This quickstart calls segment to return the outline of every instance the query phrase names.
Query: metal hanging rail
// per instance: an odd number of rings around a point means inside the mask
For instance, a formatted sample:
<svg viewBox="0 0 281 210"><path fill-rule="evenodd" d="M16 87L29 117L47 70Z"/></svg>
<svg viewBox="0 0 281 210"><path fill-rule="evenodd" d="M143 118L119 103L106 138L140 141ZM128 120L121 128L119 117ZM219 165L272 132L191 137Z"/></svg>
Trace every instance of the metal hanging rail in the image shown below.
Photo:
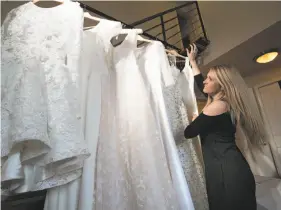
<svg viewBox="0 0 281 210"><path fill-rule="evenodd" d="M91 7L84 3L79 1L75 1L79 3L82 8L88 11L98 15L109 20L116 21L120 22L123 26L123 27L131 29L136 28L133 25L125 23L100 11L96 9ZM158 38L149 34L144 31L142 34L142 35L147 37L151 39L152 40L154 40L162 42L164 46L174 49L179 51L180 49L170 44L165 41Z"/></svg>

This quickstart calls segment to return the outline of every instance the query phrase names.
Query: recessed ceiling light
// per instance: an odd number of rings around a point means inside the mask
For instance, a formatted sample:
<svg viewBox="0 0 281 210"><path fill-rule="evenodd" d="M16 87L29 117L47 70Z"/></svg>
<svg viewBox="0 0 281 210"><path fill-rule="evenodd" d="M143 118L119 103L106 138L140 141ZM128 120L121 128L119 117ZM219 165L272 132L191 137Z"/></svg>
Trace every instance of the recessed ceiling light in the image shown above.
<svg viewBox="0 0 281 210"><path fill-rule="evenodd" d="M260 64L268 63L274 60L278 55L279 54L278 49L270 49L272 50L265 51L256 56L254 59L257 63L262 63Z"/></svg>

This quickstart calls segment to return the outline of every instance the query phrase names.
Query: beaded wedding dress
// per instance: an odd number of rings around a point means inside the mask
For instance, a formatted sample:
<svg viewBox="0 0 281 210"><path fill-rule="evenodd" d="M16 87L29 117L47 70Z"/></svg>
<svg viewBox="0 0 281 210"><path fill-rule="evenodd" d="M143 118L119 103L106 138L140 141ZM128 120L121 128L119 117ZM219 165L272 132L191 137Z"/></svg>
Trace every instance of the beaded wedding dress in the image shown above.
<svg viewBox="0 0 281 210"><path fill-rule="evenodd" d="M1 131L2 137L1 145L2 169L2 188L17 193L45 189L69 183L81 176L83 162L89 155L81 128L81 114L79 84L80 79L79 64L83 23L83 12L78 3L66 1L62 4L52 8L41 8L30 2L12 10L6 18L2 26L1 103Z"/></svg>
<svg viewBox="0 0 281 210"><path fill-rule="evenodd" d="M137 62L143 77L147 91L150 95L150 104L151 104L159 132L161 138L163 142L172 179L174 190L175 188L177 201L181 210L194 210L194 206L193 203L184 173L179 157L175 141L169 120L166 106L165 105L163 93L163 87L174 84L173 77L170 70L170 67L164 47L162 43L155 41L144 46L136 49L135 53L137 58Z"/></svg>
<svg viewBox="0 0 281 210"><path fill-rule="evenodd" d="M137 46L137 33L133 30L128 33L124 41L113 50L113 59L114 65L109 78L111 84L108 88L108 97L103 99L102 108L100 130L100 138L97 155L96 194L96 201L95 209L120 210L164 210L179 209L175 194L170 173L167 162L164 145L159 135L152 109L149 103L148 93L136 62L136 58L134 52Z"/></svg>
<svg viewBox="0 0 281 210"><path fill-rule="evenodd" d="M113 47L110 41L111 38L119 33L122 28L121 22L102 20L96 26L89 30L84 31L82 42L80 66L81 82L81 86L82 122L84 130L85 141L88 149L91 154L84 162L82 177L68 184L50 189L48 191L44 210L91 210L95 209L95 188L96 172L97 150L100 141L107 141L106 137L101 136L100 131L101 125L105 125L103 120L104 114L101 116L101 110L105 108L106 104L102 103L102 99L107 99L103 102L110 102L107 97L109 93L107 91L110 84L108 80L109 76L109 71L112 64L112 51ZM111 133L105 126L107 135Z"/></svg>
<svg viewBox="0 0 281 210"><path fill-rule="evenodd" d="M177 146L179 156L191 194L195 209L205 210L208 209L208 203L205 183L204 168L203 169L202 153L198 137L191 139L185 139L184 134L185 127L189 124L193 114L198 114L197 106L193 88L194 88L194 79L192 75L192 71L189 66L187 57L186 60L185 67L181 73L175 64L175 57L171 57L172 61L170 71L175 84L166 85L163 92L166 106L175 141Z"/></svg>

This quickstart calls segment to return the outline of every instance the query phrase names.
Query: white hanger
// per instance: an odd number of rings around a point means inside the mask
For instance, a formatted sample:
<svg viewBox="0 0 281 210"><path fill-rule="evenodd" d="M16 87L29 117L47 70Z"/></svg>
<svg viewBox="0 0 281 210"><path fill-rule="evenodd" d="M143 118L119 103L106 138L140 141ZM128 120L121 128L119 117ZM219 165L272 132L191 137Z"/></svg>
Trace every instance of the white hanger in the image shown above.
<svg viewBox="0 0 281 210"><path fill-rule="evenodd" d="M175 57L180 57L184 59L185 59L187 58L179 54L174 50L170 50L166 49L164 50L170 55L177 56ZM139 35L138 34L137 40L139 41L151 43L156 42L153 40L146 39ZM139 30L137 29L128 29L129 30ZM122 29L124 30L121 31L125 30L127 29ZM138 29L141 30L142 32L142 29ZM137 33L140 34L142 33Z"/></svg>
<svg viewBox="0 0 281 210"><path fill-rule="evenodd" d="M90 15L90 13L88 12L84 12L84 18L85 18L95 21L97 23L101 21L103 19ZM92 28L96 26L97 25L94 26L84 27L83 30L91 29Z"/></svg>
<svg viewBox="0 0 281 210"><path fill-rule="evenodd" d="M133 30L134 31L138 34L142 34L143 32L143 30L141 29L122 29L120 32L120 34L128 34L129 32Z"/></svg>
<svg viewBox="0 0 281 210"><path fill-rule="evenodd" d="M103 19L90 15L90 13L89 12L84 12L84 18L86 18L99 22Z"/></svg>
<svg viewBox="0 0 281 210"><path fill-rule="evenodd" d="M64 0L50 0L56 2L57 2L61 4L64 3ZM32 3L36 4L38 2L43 0L32 0Z"/></svg>
<svg viewBox="0 0 281 210"><path fill-rule="evenodd" d="M146 39L139 35L138 34L137 40L140 41L151 43L152 43L155 41L147 39Z"/></svg>
<svg viewBox="0 0 281 210"><path fill-rule="evenodd" d="M128 33L130 33L132 31L136 32L137 35L138 33L137 39L138 41L147 42L153 42L150 40L145 39L138 34L143 34L143 30L142 29L138 29L132 28L134 29L122 29L119 34L111 38L111 42L113 46L117 46L121 44L124 40ZM121 38L120 39L120 40L117 39Z"/></svg>
<svg viewBox="0 0 281 210"><path fill-rule="evenodd" d="M169 54L167 55L171 55L185 59L187 58L183 56L179 54L178 53L178 52L174 50L166 50L168 49L164 50Z"/></svg>

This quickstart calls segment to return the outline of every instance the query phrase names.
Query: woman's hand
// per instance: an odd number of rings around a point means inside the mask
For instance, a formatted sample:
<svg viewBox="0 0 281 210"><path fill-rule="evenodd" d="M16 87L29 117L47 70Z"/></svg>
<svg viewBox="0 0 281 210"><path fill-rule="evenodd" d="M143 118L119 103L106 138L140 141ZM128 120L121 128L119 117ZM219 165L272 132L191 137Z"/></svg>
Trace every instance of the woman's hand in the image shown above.
<svg viewBox="0 0 281 210"><path fill-rule="evenodd" d="M186 49L188 57L190 61L191 62L196 61L196 57L198 50L195 44L191 44L190 46L191 48L190 52L188 49Z"/></svg>
<svg viewBox="0 0 281 210"><path fill-rule="evenodd" d="M196 62L196 57L198 50L195 44L191 44L193 45L189 45L191 46L191 50L190 51L187 49L186 49L188 57L189 60L192 68L193 74L194 76L200 74L200 70Z"/></svg>

